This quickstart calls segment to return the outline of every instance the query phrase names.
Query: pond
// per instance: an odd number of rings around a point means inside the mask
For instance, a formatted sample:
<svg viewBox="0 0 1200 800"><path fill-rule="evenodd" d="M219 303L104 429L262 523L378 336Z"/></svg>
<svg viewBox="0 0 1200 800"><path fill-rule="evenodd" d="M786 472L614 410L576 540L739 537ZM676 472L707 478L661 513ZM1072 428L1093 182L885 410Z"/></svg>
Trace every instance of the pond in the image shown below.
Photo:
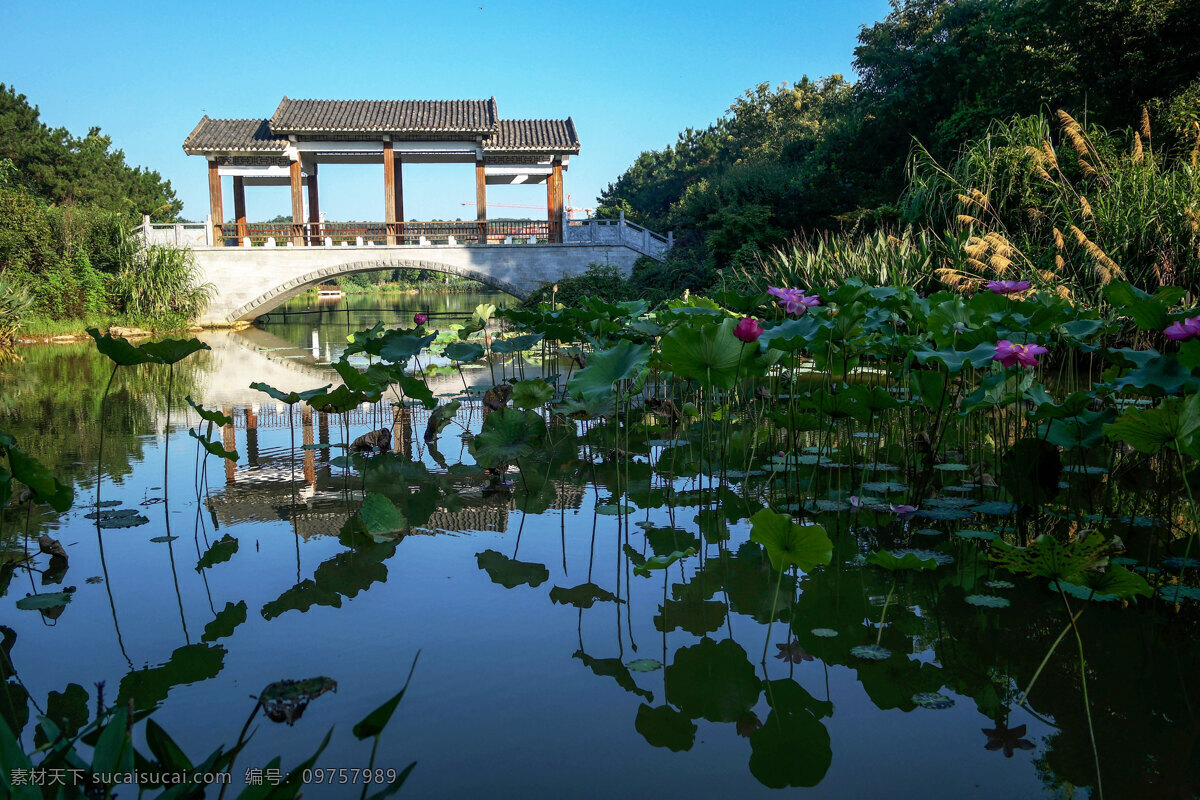
<svg viewBox="0 0 1200 800"><path fill-rule="evenodd" d="M113 364L91 344L28 347L0 366L0 428L75 490L75 505L64 514L29 504L8 515L0 577L5 688L0 709L29 752L45 738L36 728L40 714L81 727L103 706L148 711L195 763L253 730L234 766L231 796L278 755L285 774L329 741L311 771L305 797L351 797L331 770L373 767L398 774L415 761L401 796L777 796L782 789L816 797L1095 797L1098 761L1107 797L1196 796L1195 619L1189 606L1144 599L1089 602L1077 620L1087 676L1058 591L1000 568L988 555L1029 523L968 458L972 445L1004 432L964 421L928 447L911 424L792 425L788 453L764 433L770 413L801 414L780 391L734 421L719 391L679 415L647 389L622 395L613 416L553 417L519 389L512 400L543 420L536 450L488 437L515 408L489 412L486 390L505 380L546 378L559 393L590 361L570 348L551 354L540 342L498 347L495 325L484 330L492 360L458 361L438 346L416 357L434 402L461 404L441 430L410 387L340 414L287 405L248 387L254 381L297 393L344 382L336 362L368 366L346 337L376 322L405 329L413 312L436 313L417 333L464 324L479 304L504 305L503 295L346 297L317 315L303 299L248 330L197 334L209 347L173 367L123 367L102 402ZM1180 508L1159 508L1135 475L1122 473L1119 529L1130 549L1119 562L1152 575L1170 552L1148 549L1146 529L1174 524ZM1093 514L1101 482L1116 481L1121 463L1099 458L1056 474L1067 509ZM351 728L405 686L412 681L373 751ZM207 432L186 397L233 420L207 434L238 460L203 455L190 431ZM343 445L386 426L387 453L348 453ZM916 550L915 569L885 569L877 554ZM69 599L40 609L17 606L28 595L54 595L71 587ZM62 542L65 563L36 552L42 533ZM913 477L923 445L934 468ZM779 540L794 559L776 570ZM278 698L284 681L311 681Z"/></svg>

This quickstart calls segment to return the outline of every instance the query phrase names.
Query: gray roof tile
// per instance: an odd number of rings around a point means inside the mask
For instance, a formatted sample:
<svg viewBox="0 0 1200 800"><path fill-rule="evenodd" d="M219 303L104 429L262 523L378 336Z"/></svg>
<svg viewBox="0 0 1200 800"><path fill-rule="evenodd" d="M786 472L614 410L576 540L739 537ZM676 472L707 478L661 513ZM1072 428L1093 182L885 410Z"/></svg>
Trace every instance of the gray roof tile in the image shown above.
<svg viewBox="0 0 1200 800"><path fill-rule="evenodd" d="M182 148L189 153L226 152L282 152L287 144L287 138L272 134L265 119L213 119L205 115L185 140Z"/></svg>
<svg viewBox="0 0 1200 800"><path fill-rule="evenodd" d="M489 152L504 151L536 151L554 153L579 153L580 143L572 118L562 120L500 120L492 137L484 142L484 150Z"/></svg>
<svg viewBox="0 0 1200 800"><path fill-rule="evenodd" d="M495 99L483 100L398 100L380 101L358 100L292 100L285 96L269 121L271 131L277 134L296 134L322 132L396 133L401 132L456 132L489 133L496 128L498 113Z"/></svg>

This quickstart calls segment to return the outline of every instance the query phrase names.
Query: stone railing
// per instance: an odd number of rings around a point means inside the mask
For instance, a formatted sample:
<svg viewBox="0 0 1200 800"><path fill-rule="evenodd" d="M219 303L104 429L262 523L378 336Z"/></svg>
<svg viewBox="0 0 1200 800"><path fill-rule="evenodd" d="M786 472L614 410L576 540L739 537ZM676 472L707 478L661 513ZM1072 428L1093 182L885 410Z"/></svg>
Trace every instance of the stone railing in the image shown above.
<svg viewBox="0 0 1200 800"><path fill-rule="evenodd" d="M566 220L563 240L567 243L624 245L659 261L665 260L666 253L673 245L673 233L669 233L665 236L626 220L623 211L618 219L600 219Z"/></svg>

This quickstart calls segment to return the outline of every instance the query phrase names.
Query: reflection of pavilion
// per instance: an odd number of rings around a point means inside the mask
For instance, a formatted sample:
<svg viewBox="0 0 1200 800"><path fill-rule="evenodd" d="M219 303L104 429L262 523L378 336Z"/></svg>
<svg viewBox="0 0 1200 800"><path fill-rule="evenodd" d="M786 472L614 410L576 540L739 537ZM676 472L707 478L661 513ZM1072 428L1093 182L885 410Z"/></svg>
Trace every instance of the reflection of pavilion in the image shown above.
<svg viewBox="0 0 1200 800"><path fill-rule="evenodd" d="M225 448L232 449L237 445L236 428L244 428L246 440L244 468L225 461L225 487L208 498L207 504L220 524L287 520L300 537L337 536L343 525L362 502L362 491L348 489L344 476L334 473L329 460L343 452L339 449L300 449L293 459L286 450L273 450L269 456L258 452L257 432L263 421L261 410L228 408L224 411L236 420L222 430ZM483 494L479 489L485 481L481 474L457 475L437 473L436 478L445 489L458 495L458 510L439 507L426 520L414 526L412 533L475 531L506 531L509 511L519 508L510 494ZM411 455L430 412L420 407L393 408L393 452ZM306 407L295 412L302 444L329 443L330 415L317 413ZM556 482L556 507L578 509L585 490L581 484ZM375 429L377 409L365 408L350 413L362 417L351 422L367 422ZM266 420L275 428L288 428L286 414L268 416Z"/></svg>

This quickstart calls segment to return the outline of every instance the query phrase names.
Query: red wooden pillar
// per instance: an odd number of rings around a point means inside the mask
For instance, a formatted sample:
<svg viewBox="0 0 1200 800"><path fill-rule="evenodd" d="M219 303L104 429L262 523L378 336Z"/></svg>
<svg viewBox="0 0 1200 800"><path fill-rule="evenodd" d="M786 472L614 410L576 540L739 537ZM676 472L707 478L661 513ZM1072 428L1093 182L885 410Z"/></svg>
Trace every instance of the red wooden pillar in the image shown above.
<svg viewBox="0 0 1200 800"><path fill-rule="evenodd" d="M307 179L308 209L310 244L315 246L321 244L320 216L317 171L315 159L309 168L309 174Z"/></svg>
<svg viewBox="0 0 1200 800"><path fill-rule="evenodd" d="M292 226L293 230L292 241L297 246L304 245L304 201L302 187L302 168L299 160L293 160L290 165L290 176L292 211Z"/></svg>
<svg viewBox="0 0 1200 800"><path fill-rule="evenodd" d="M247 235L246 203L245 199L244 178L240 176L234 176L233 184L237 242L237 246L242 246Z"/></svg>
<svg viewBox="0 0 1200 800"><path fill-rule="evenodd" d="M395 197L395 218L397 225L397 243L404 244L405 240L403 234L405 216L404 209L402 155L394 150L393 167L394 171Z"/></svg>
<svg viewBox="0 0 1200 800"><path fill-rule="evenodd" d="M214 246L224 246L223 229L223 205L221 179L217 163L214 159L208 161L208 182L210 198L210 210L212 230L212 242Z"/></svg>
<svg viewBox="0 0 1200 800"><path fill-rule="evenodd" d="M478 238L479 244L487 244L487 238L486 180L484 164L481 159L476 161L475 177L476 181L476 195Z"/></svg>
<svg viewBox="0 0 1200 800"><path fill-rule="evenodd" d="M547 200L549 231L549 241L554 242L562 242L563 197L562 165L560 160L554 159L551 173L547 179Z"/></svg>
<svg viewBox="0 0 1200 800"><path fill-rule="evenodd" d="M393 144L389 139L383 143L384 191L385 221L386 243L390 245L396 244L395 228L397 207L396 202L396 183L395 178L396 174Z"/></svg>

